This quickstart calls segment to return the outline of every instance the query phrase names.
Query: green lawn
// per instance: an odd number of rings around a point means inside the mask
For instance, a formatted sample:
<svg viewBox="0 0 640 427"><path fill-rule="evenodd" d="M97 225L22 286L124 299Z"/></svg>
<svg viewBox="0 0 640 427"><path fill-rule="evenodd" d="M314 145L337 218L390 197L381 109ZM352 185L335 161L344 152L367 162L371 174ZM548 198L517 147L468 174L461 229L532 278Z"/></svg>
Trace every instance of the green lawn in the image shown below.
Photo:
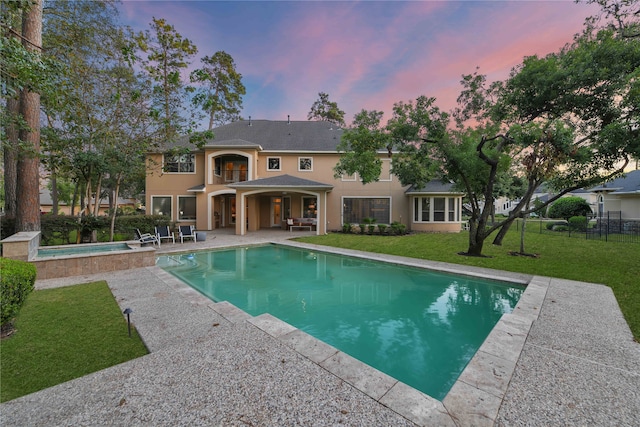
<svg viewBox="0 0 640 427"><path fill-rule="evenodd" d="M526 252L538 254L538 258L508 255L510 251L519 251L519 232L514 230L509 232L502 246L493 246L491 237L485 244L483 254L489 256L484 258L460 256L458 252L466 251L468 242L468 233L464 232L457 234L414 234L400 237L359 235L337 233L320 236L303 237L296 240L309 243L438 261L553 277L604 284L612 289L636 340L640 342L640 244L605 242L527 232L525 240Z"/></svg>
<svg viewBox="0 0 640 427"><path fill-rule="evenodd" d="M32 292L14 323L17 332L1 341L0 401L4 402L144 355L149 352L132 326L132 338L128 334L127 323L105 281L87 284Z"/></svg>

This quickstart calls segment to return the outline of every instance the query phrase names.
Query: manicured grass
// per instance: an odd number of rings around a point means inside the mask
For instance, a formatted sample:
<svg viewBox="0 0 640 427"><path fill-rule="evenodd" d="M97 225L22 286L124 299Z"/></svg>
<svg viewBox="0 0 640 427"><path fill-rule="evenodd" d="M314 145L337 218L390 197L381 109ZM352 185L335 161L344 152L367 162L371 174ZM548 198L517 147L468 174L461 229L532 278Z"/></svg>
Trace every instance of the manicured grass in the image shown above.
<svg viewBox="0 0 640 427"><path fill-rule="evenodd" d="M144 355L149 353L132 325L132 338L128 334L127 323L105 281L53 289L33 291L13 324L17 332L1 341L0 401L4 402Z"/></svg>
<svg viewBox="0 0 640 427"><path fill-rule="evenodd" d="M525 252L539 254L538 258L508 255L510 251L519 251L520 233L514 229L508 233L501 246L491 245L493 235L485 243L483 254L489 256L484 258L460 256L458 252L466 251L468 244L468 232L456 234L416 234L398 237L343 234L339 233L301 238L297 240L309 243L438 261L553 277L603 284L612 288L623 314L631 329L636 341L640 341L640 244L607 242L557 236L527 232L525 240Z"/></svg>

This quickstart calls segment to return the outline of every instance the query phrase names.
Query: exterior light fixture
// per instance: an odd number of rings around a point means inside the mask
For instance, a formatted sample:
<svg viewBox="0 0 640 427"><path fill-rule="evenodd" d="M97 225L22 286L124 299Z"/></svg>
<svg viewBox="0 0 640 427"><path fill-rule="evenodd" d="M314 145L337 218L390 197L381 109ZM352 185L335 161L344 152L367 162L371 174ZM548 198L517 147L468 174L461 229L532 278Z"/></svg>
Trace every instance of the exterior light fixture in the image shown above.
<svg viewBox="0 0 640 427"><path fill-rule="evenodd" d="M127 308L122 312L127 315L127 319L128 331L129 337L131 337L131 330L130 315L133 311L132 309L128 308Z"/></svg>

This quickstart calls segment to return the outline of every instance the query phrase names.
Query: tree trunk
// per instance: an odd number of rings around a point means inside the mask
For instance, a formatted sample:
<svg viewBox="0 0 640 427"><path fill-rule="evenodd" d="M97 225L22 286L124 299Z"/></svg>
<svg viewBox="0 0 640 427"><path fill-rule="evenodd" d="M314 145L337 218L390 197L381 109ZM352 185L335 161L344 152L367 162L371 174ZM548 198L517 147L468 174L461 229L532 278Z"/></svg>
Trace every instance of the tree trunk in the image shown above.
<svg viewBox="0 0 640 427"><path fill-rule="evenodd" d="M118 202L117 204L120 183L121 181L121 174L118 174L118 176L116 180L116 184L114 192L114 199L112 213L110 229L110 241L113 242L114 240L115 221L117 212Z"/></svg>
<svg viewBox="0 0 640 427"><path fill-rule="evenodd" d="M85 199L84 205L85 203L84 208L85 216L89 216L91 213L91 196L92 184L91 177L91 173L90 171L87 178L85 183L84 194L84 201Z"/></svg>
<svg viewBox="0 0 640 427"><path fill-rule="evenodd" d="M101 187L102 177L103 176L99 176L98 181L96 186L96 190L94 200L94 210L93 214L95 217L99 216L99 211L101 203L101 197L100 195L102 191Z"/></svg>
<svg viewBox="0 0 640 427"><path fill-rule="evenodd" d="M74 181L74 189L72 197L70 212L70 216L75 216L75 208L78 200L78 189L79 185L77 181Z"/></svg>
<svg viewBox="0 0 640 427"><path fill-rule="evenodd" d="M17 196L16 211L16 231L40 231L39 179L40 127L40 95L25 88L21 94L20 111L28 129L20 130L20 138L27 147L19 156L17 168L17 181L16 192ZM24 12L22 30L25 48L40 53L42 44L42 0L34 0L32 6Z"/></svg>
<svg viewBox="0 0 640 427"><path fill-rule="evenodd" d="M472 256L482 256L482 248L484 245L484 237L480 236L476 234L473 238L469 237L469 247L465 255ZM471 229L469 232L469 236L471 236Z"/></svg>
<svg viewBox="0 0 640 427"><path fill-rule="evenodd" d="M57 182L55 170L54 172L53 170L50 176L51 188L52 207L52 211L51 211L53 215L58 215L59 211L59 206Z"/></svg>
<svg viewBox="0 0 640 427"><path fill-rule="evenodd" d="M505 222L498 232L492 244L494 245L501 246L503 238L505 237L511 226L516 218L514 217L515 218L505 220Z"/></svg>
<svg viewBox="0 0 640 427"><path fill-rule="evenodd" d="M6 129L6 134L7 140L3 147L4 165L5 214L9 217L15 217L16 213L16 207L17 193L16 189L17 181L17 149L19 142L19 132L15 120L18 116L20 111L20 102L18 98L7 98L6 104L9 117L9 123Z"/></svg>
<svg viewBox="0 0 640 427"><path fill-rule="evenodd" d="M471 256L482 256L482 251L484 242L487 236L485 234L486 224L486 220L483 220L481 215L479 220L473 218L469 220L470 225L469 234L469 243L467 251L464 255Z"/></svg>

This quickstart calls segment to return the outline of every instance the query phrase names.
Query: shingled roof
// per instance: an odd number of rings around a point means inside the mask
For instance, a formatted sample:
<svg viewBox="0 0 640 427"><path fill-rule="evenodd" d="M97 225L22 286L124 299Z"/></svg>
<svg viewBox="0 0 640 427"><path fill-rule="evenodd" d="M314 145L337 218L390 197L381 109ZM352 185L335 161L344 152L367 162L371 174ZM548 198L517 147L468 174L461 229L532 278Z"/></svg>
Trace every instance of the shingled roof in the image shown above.
<svg viewBox="0 0 640 427"><path fill-rule="evenodd" d="M456 193L463 193L455 190L455 184L451 182L445 182L441 180L431 180L425 184L422 188L418 188L414 186L409 187L405 192L407 194L423 194L444 193L449 194Z"/></svg>
<svg viewBox="0 0 640 427"><path fill-rule="evenodd" d="M623 176L601 185L590 189L591 192L597 192L608 191L612 194L640 194L640 170L636 170L627 173Z"/></svg>
<svg viewBox="0 0 640 427"><path fill-rule="evenodd" d="M270 152L324 152L335 153L344 130L329 122L323 121L281 121L259 120L240 120L213 129L214 138L206 141L204 147L233 147L237 148L244 147L258 148L260 150ZM167 144L164 148L188 147L193 148L186 136L173 144Z"/></svg>

